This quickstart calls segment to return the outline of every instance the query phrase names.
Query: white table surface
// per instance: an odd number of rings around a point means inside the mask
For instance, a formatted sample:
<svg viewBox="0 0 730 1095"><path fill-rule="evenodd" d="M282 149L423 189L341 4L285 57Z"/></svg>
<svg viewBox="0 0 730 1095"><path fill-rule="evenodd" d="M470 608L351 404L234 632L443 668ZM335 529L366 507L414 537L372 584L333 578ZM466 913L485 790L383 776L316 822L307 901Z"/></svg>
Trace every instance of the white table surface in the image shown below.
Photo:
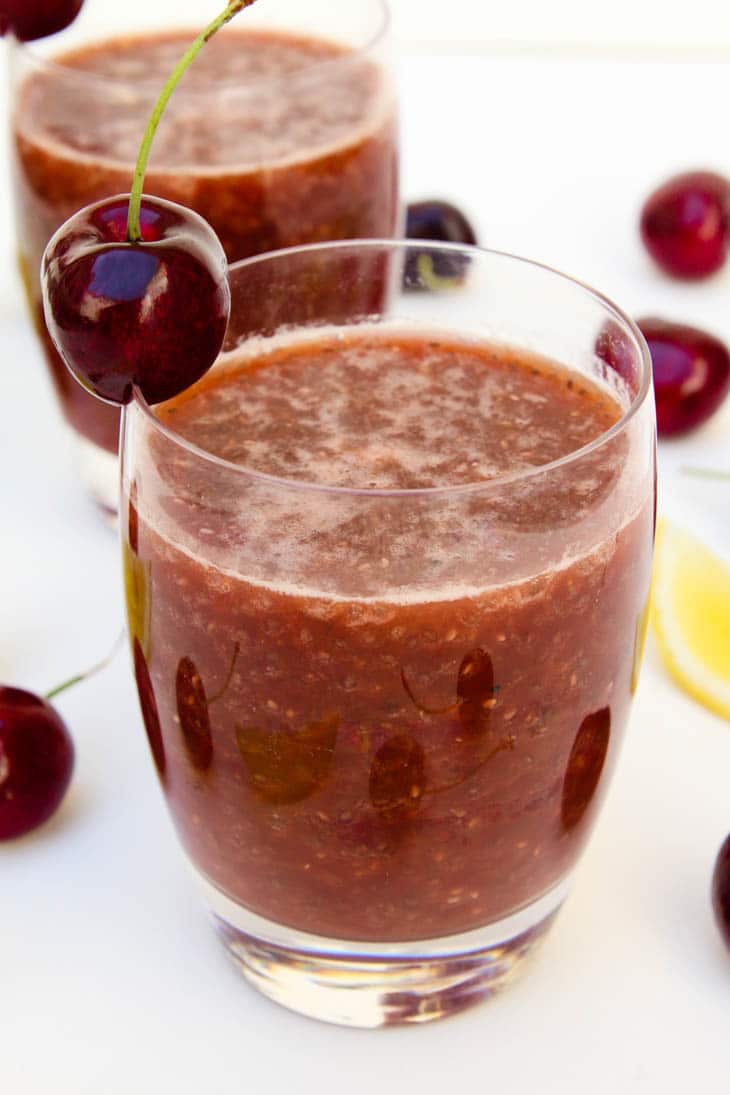
<svg viewBox="0 0 730 1095"><path fill-rule="evenodd" d="M215 939L176 843L148 756L125 651L105 673L58 699L78 746L73 789L55 819L35 835L0 847L0 1091L9 1095L127 1095L131 1093L336 1093L477 1091L567 1095L728 1090L730 965L713 923L707 891L715 854L730 825L730 726L691 701L667 679L651 641L617 777L565 909L525 975L499 998L439 1025L374 1032L341 1030L295 1016L258 997L233 969ZM402 64L405 195L451 195L474 215L483 243L539 258L595 284L635 314L656 312L704 325L730 341L730 269L702 287L672 284L652 269L636 238L637 209L644 193L670 170L705 164L730 171L730 66L521 56L407 57ZM1 411L0 680L42 691L100 658L123 625L117 543L76 484L69 447L25 316L15 276L8 184L3 176L0 189L0 345L4 362ZM730 402L711 424L684 442L661 446L662 509L684 518L730 556L730 485L698 483L681 475L687 462L729 468Z"/></svg>

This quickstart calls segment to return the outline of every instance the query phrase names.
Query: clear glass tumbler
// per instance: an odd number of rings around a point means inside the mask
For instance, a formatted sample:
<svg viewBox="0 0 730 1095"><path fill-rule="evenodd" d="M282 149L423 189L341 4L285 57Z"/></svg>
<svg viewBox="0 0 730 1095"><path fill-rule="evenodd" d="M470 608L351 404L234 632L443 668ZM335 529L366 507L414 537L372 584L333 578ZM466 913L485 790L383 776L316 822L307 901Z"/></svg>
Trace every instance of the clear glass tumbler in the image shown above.
<svg viewBox="0 0 730 1095"><path fill-rule="evenodd" d="M215 227L231 262L272 249L332 239L393 236L399 227L396 106L390 69L389 14L384 0L351 0L345 5L281 0L248 8L208 43L174 95L157 134L144 190L193 207ZM64 220L85 204L129 190L140 140L159 90L203 20L200 0L156 0L142 26L137 5L131 15L122 3L86 4L70 29L44 42L11 45L12 79L11 146L19 261L31 311L64 416L77 437L80 468L89 489L105 509L117 510L119 411L100 403L73 381L52 346L44 325L38 273L45 244Z"/></svg>
<svg viewBox="0 0 730 1095"><path fill-rule="evenodd" d="M233 310L225 351L209 376L175 401L150 409L139 395L124 411L121 524L134 671L153 758L175 824L224 944L252 985L281 1004L320 1019L361 1026L432 1020L486 997L507 980L546 929L565 897L619 752L642 651L654 529L655 435L648 352L635 325L604 297L553 270L505 254L435 245L360 241L292 249L247 260L230 268Z"/></svg>

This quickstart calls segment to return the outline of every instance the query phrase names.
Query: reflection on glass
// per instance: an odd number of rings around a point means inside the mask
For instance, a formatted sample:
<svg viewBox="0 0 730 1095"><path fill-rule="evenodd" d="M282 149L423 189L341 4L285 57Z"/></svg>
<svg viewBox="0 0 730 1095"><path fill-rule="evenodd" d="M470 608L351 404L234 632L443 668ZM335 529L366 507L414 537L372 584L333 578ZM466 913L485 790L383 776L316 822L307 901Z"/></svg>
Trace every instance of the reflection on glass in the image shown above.
<svg viewBox="0 0 730 1095"><path fill-rule="evenodd" d="M133 640L133 660L135 676L143 719L150 747L156 768L160 779L164 780L166 769L166 757L157 704L147 663L139 639L135 636Z"/></svg>
<svg viewBox="0 0 730 1095"><path fill-rule="evenodd" d="M267 802L274 805L295 803L307 798L322 787L328 777L334 753L339 723L338 715L330 715L297 730L275 730L262 726L236 727L236 737L239 750L245 764L251 784L258 795Z"/></svg>
<svg viewBox="0 0 730 1095"><path fill-rule="evenodd" d="M597 789L606 757L610 736L611 718L610 707L605 707L587 716L581 724L571 751L563 783L561 811L562 822L565 830L571 830L579 824L590 804Z"/></svg>

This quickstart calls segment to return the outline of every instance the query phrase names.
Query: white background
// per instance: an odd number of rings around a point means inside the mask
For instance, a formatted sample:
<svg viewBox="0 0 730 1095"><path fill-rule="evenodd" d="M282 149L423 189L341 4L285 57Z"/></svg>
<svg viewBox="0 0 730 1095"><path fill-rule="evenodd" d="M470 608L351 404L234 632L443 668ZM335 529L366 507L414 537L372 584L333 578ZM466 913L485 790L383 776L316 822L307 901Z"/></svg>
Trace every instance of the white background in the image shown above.
<svg viewBox="0 0 730 1095"><path fill-rule="evenodd" d="M396 34L403 45L410 48L417 44L442 49L454 44L471 49L498 44L549 46L581 45L593 48L619 47L654 51L667 46L686 50L699 47L715 49L730 46L730 7L718 0L694 0L691 4L660 0L612 0L608 3L595 0L513 0L508 2L471 0L391 0Z"/></svg>
<svg viewBox="0 0 730 1095"><path fill-rule="evenodd" d="M58 700L78 744L73 788L56 819L33 837L0 847L0 1090L9 1095L78 1095L278 1093L440 1095L445 1090L551 1095L725 1091L730 1063L730 965L712 921L707 891L715 852L730 827L730 727L673 688L651 642L619 771L575 888L546 943L520 981L495 1001L438 1026L383 1032L342 1031L298 1018L257 997L229 966L213 937L176 845L150 765L125 654L107 672ZM669 283L651 267L636 238L636 216L642 197L666 172L691 163L730 169L729 65L677 62L674 53L644 61L607 50L601 58L568 51L557 60L524 50L479 55L467 19L472 5L453 0L444 7L471 55L416 50L401 63L405 193L452 195L472 214L484 243L540 258L598 285L636 315L654 312L702 324L730 341L730 270L698 287ZM0 679L42 691L99 658L123 622L117 544L76 485L69 451L26 320L15 276L8 183L0 178L0 343L4 373L0 410ZM684 519L730 557L730 487L688 480L680 471L687 463L729 468L730 403L708 426L685 442L661 445L662 510ZM578 5L513 5L490 14L490 29L501 39L563 30L565 41L608 41L603 28ZM643 8L617 2L611 11L615 36L652 30ZM396 0L400 14L415 6L438 37L433 5ZM720 41L705 19L702 42ZM679 19L662 6L666 27Z"/></svg>

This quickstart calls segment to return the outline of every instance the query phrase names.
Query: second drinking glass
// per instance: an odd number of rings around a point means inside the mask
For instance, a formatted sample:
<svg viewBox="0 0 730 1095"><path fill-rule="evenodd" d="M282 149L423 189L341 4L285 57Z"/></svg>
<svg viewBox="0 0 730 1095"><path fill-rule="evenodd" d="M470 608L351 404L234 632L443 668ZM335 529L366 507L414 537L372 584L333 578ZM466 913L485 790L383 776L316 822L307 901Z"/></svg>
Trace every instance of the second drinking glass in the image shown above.
<svg viewBox="0 0 730 1095"><path fill-rule="evenodd" d="M388 12L384 0L353 0L339 8L315 1L303 7L292 0L254 6L208 43L174 96L158 131L144 190L192 207L209 221L221 239L229 261L288 246L344 238L393 236L398 226L397 124L394 91L389 69ZM82 476L97 501L109 512L116 512L119 409L99 403L72 379L49 340L43 318L38 273L44 246L61 223L82 206L130 189L133 168L144 127L163 83L199 27L200 3L165 0L152 6L149 26L133 25L118 5L87 5L72 28L47 43L12 44L12 154L20 267L34 320L65 418L77 437Z"/></svg>

